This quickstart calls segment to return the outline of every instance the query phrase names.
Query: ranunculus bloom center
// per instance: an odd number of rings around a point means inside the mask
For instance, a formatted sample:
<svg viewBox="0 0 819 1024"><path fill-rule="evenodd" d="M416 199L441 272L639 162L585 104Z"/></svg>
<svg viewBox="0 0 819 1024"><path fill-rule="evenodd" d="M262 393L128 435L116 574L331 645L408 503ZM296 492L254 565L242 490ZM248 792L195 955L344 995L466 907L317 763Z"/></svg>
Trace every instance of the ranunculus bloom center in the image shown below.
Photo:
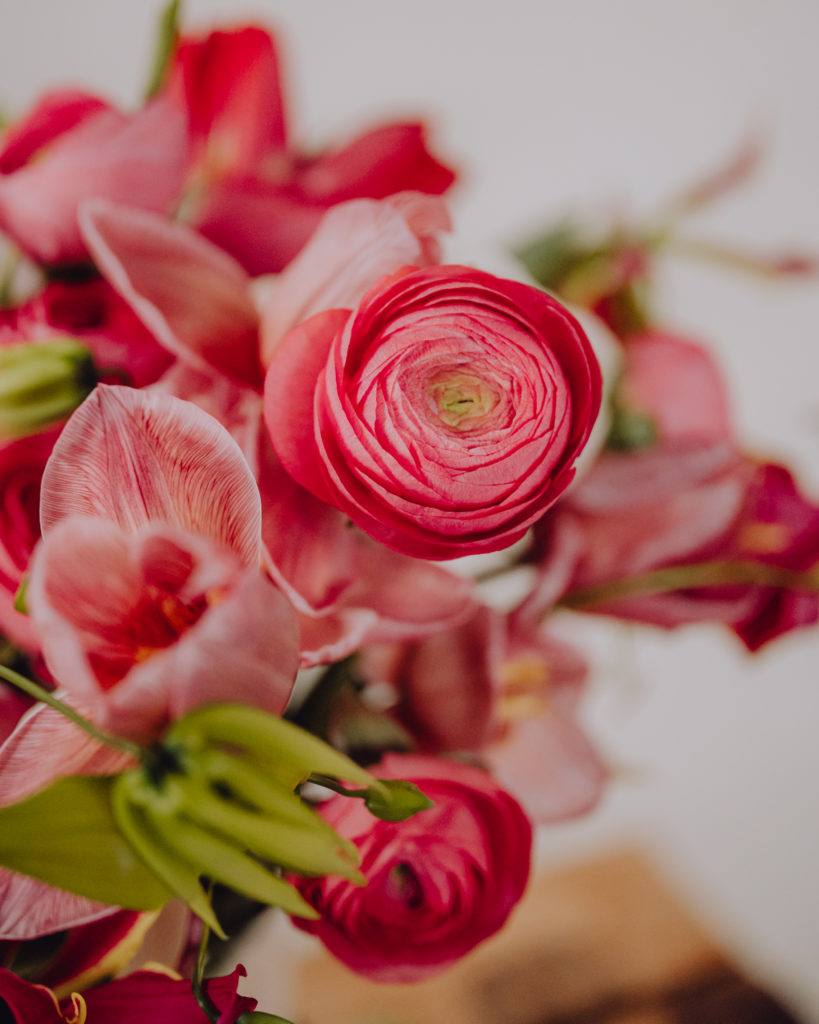
<svg viewBox="0 0 819 1024"><path fill-rule="evenodd" d="M442 371L432 376L426 385L432 414L446 426L460 431L479 428L483 426L498 404L499 396L487 381L477 375L456 371Z"/></svg>

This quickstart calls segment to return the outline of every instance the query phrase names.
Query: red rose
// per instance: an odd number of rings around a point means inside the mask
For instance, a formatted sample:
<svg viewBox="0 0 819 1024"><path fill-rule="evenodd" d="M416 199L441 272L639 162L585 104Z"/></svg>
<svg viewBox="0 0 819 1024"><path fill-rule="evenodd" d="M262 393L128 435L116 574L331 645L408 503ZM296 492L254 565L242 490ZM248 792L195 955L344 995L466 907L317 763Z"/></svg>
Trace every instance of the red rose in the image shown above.
<svg viewBox="0 0 819 1024"><path fill-rule="evenodd" d="M368 884L361 889L340 878L292 878L302 894L322 915L319 921L296 920L297 926L319 937L330 951L350 968L377 981L392 983L415 981L444 969L498 930L523 894L529 875L532 828L520 806L483 770L427 756L389 755L373 771L378 778L404 778L416 783L435 804L404 822L392 823L375 819L360 801L338 795L319 807L324 819L359 848Z"/></svg>
<svg viewBox="0 0 819 1024"><path fill-rule="evenodd" d="M566 488L574 474L574 463L588 437L600 404L600 374L593 352L580 326L558 302L539 290L465 267L445 266L403 271L380 281L352 311L332 310L313 317L286 335L273 357L266 380L265 412L273 443L286 469L306 488L347 514L358 526L389 547L415 556L440 559L504 548L520 538Z"/></svg>

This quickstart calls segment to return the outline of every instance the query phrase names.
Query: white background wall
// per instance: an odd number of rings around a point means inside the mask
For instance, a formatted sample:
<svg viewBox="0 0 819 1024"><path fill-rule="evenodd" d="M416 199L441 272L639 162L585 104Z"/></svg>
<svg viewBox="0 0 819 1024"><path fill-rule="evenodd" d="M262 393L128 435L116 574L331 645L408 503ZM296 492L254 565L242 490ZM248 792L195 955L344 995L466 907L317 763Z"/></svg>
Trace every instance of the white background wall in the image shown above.
<svg viewBox="0 0 819 1024"><path fill-rule="evenodd" d="M627 209L644 213L725 156L755 127L770 133L770 155L754 182L695 221L699 234L760 247L819 250L818 5L812 0L690 0L685 4L644 0L507 0L489 5L467 0L299 0L257 0L188 0L185 15L189 27L256 18L278 28L283 43L293 131L307 145L340 138L390 115L425 115L438 150L463 170L454 202L458 259L474 261L572 209ZM554 829L541 838L544 862L635 836L655 851L666 873L729 947L765 980L787 992L810 1021L819 1022L819 817L817 810L819 699L816 630L783 639L753 659L717 628L697 628L671 635L635 629L625 636L603 624L583 633L601 666L589 708L590 723L614 763L625 767L601 810L588 821ZM792 463L819 501L819 283L768 284L701 267L676 264L663 277L667 324L711 342L730 378L739 430L748 446ZM71 82L91 86L124 103L137 102L144 80L159 0L0 0L0 106L18 113L46 86Z"/></svg>

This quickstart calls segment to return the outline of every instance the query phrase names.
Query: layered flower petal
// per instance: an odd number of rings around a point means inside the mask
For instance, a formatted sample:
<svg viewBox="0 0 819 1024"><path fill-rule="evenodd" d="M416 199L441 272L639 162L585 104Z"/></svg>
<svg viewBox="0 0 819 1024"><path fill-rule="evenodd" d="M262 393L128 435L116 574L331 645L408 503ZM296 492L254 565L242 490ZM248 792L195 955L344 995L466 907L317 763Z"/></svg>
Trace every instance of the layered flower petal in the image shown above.
<svg viewBox="0 0 819 1024"><path fill-rule="evenodd" d="M397 274L378 283L346 318L339 309L320 314L289 333L277 350L266 376L265 415L273 443L287 470L306 488L343 511L360 527L387 546L421 557L442 559L510 546L551 505L574 477L574 461L588 438L600 404L600 371L584 333L568 312L541 291L462 267L435 267Z"/></svg>
<svg viewBox="0 0 819 1024"><path fill-rule="evenodd" d="M439 233L450 230L450 221L444 202L436 197L407 192L380 201L361 199L341 204L326 213L305 247L276 280L265 299L261 330L262 359L266 366L285 333L314 314L324 310L354 307L378 279L405 266L427 266L436 264L440 258Z"/></svg>
<svg viewBox="0 0 819 1024"><path fill-rule="evenodd" d="M367 886L360 889L341 879L294 879L302 894L321 914L320 921L296 921L298 927L318 936L332 953L353 970L375 980L392 983L416 981L443 970L501 927L525 889L529 872L532 829L520 806L484 772L466 765L430 757L390 755L372 770L377 777L413 780L435 804L404 822L376 821L361 803L339 795L319 806L320 814L344 837L352 840L360 850Z"/></svg>
<svg viewBox="0 0 819 1024"><path fill-rule="evenodd" d="M61 519L74 514L97 516L114 521L131 532L151 523L172 523L228 547L247 565L259 565L261 505L255 480L238 447L223 426L196 406L171 396L119 387L99 386L65 426L44 474L41 501L41 524L45 533Z"/></svg>

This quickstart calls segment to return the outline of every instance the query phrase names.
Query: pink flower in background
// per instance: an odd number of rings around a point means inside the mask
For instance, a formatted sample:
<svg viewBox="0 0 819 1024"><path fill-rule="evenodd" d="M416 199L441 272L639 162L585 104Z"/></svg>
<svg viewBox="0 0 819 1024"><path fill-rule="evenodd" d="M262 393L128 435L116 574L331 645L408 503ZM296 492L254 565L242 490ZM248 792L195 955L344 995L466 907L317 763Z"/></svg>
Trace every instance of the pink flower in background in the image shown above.
<svg viewBox="0 0 819 1024"><path fill-rule="evenodd" d="M152 102L133 115L124 115L99 99L69 90L50 94L5 136L0 151L0 226L32 259L48 265L76 262L88 258L76 221L79 204L89 197L104 197L167 213L180 192L185 173L188 145L183 118L175 103L165 99Z"/></svg>
<svg viewBox="0 0 819 1024"><path fill-rule="evenodd" d="M376 777L405 779L416 783L435 804L404 822L392 823L375 819L359 801L337 796L318 807L323 817L343 836L352 840L360 850L367 885L361 889L340 878L292 879L303 895L322 915L319 921L296 920L297 926L319 937L331 953L355 971L377 981L405 983L423 979L452 964L500 928L524 892L529 875L532 827L518 804L486 773L468 765L424 756L389 755L371 770Z"/></svg>
<svg viewBox="0 0 819 1024"><path fill-rule="evenodd" d="M588 341L571 314L541 291L464 267L446 266L400 272L379 282L353 310L335 309L314 317L288 334L275 351L266 376L265 416L273 444L286 469L308 490L335 507L382 544L414 556L440 559L503 548L518 540L567 487L574 474L574 461L587 440L600 404L600 373Z"/></svg>
<svg viewBox="0 0 819 1024"><path fill-rule="evenodd" d="M205 236L237 258L252 275L282 270L308 240L327 208L358 197L382 198L409 189L434 194L443 193L453 182L455 174L427 152L422 125L413 122L384 125L365 133L343 146L310 157L295 147L289 136L275 43L266 31L253 25L229 31L217 31L201 37L184 37L179 43L166 92L185 109L194 160L184 214Z"/></svg>
<svg viewBox="0 0 819 1024"><path fill-rule="evenodd" d="M57 281L49 283L11 314L11 324L8 334L0 333L0 341L44 341L60 335L68 335L84 343L91 351L102 380L120 384L124 380L136 387L142 387L156 380L171 364L172 358L110 285L103 280L95 278L75 283Z"/></svg>
<svg viewBox="0 0 819 1024"><path fill-rule="evenodd" d="M748 560L797 574L816 570L819 565L819 507L801 494L791 473L785 467L773 464L758 464L741 513L728 544L715 556L740 561ZM731 625L748 648L753 651L786 632L798 627L812 624L819 620L819 584L802 587L783 578L781 585L761 585L749 588L753 595L753 607L735 618Z"/></svg>
<svg viewBox="0 0 819 1024"><path fill-rule="evenodd" d="M25 650L33 653L40 649L30 620L14 609L14 601L36 544L40 537L39 509L42 474L59 432L59 427L18 439L0 445L0 566L0 631Z"/></svg>
<svg viewBox="0 0 819 1024"><path fill-rule="evenodd" d="M699 344L666 332L657 331L631 336L624 347L622 368L616 394L618 409L647 418L654 431L656 444L710 445L731 440L733 433L725 380L709 351Z"/></svg>
<svg viewBox="0 0 819 1024"><path fill-rule="evenodd" d="M396 696L392 712L425 753L471 752L491 768L493 776L520 800L529 815L540 824L562 820L587 812L600 798L607 772L578 722L579 705L588 673L586 662L578 653L545 630L525 630L513 619L483 606L466 623L405 645L362 647L355 670L370 687L387 685Z"/></svg>

